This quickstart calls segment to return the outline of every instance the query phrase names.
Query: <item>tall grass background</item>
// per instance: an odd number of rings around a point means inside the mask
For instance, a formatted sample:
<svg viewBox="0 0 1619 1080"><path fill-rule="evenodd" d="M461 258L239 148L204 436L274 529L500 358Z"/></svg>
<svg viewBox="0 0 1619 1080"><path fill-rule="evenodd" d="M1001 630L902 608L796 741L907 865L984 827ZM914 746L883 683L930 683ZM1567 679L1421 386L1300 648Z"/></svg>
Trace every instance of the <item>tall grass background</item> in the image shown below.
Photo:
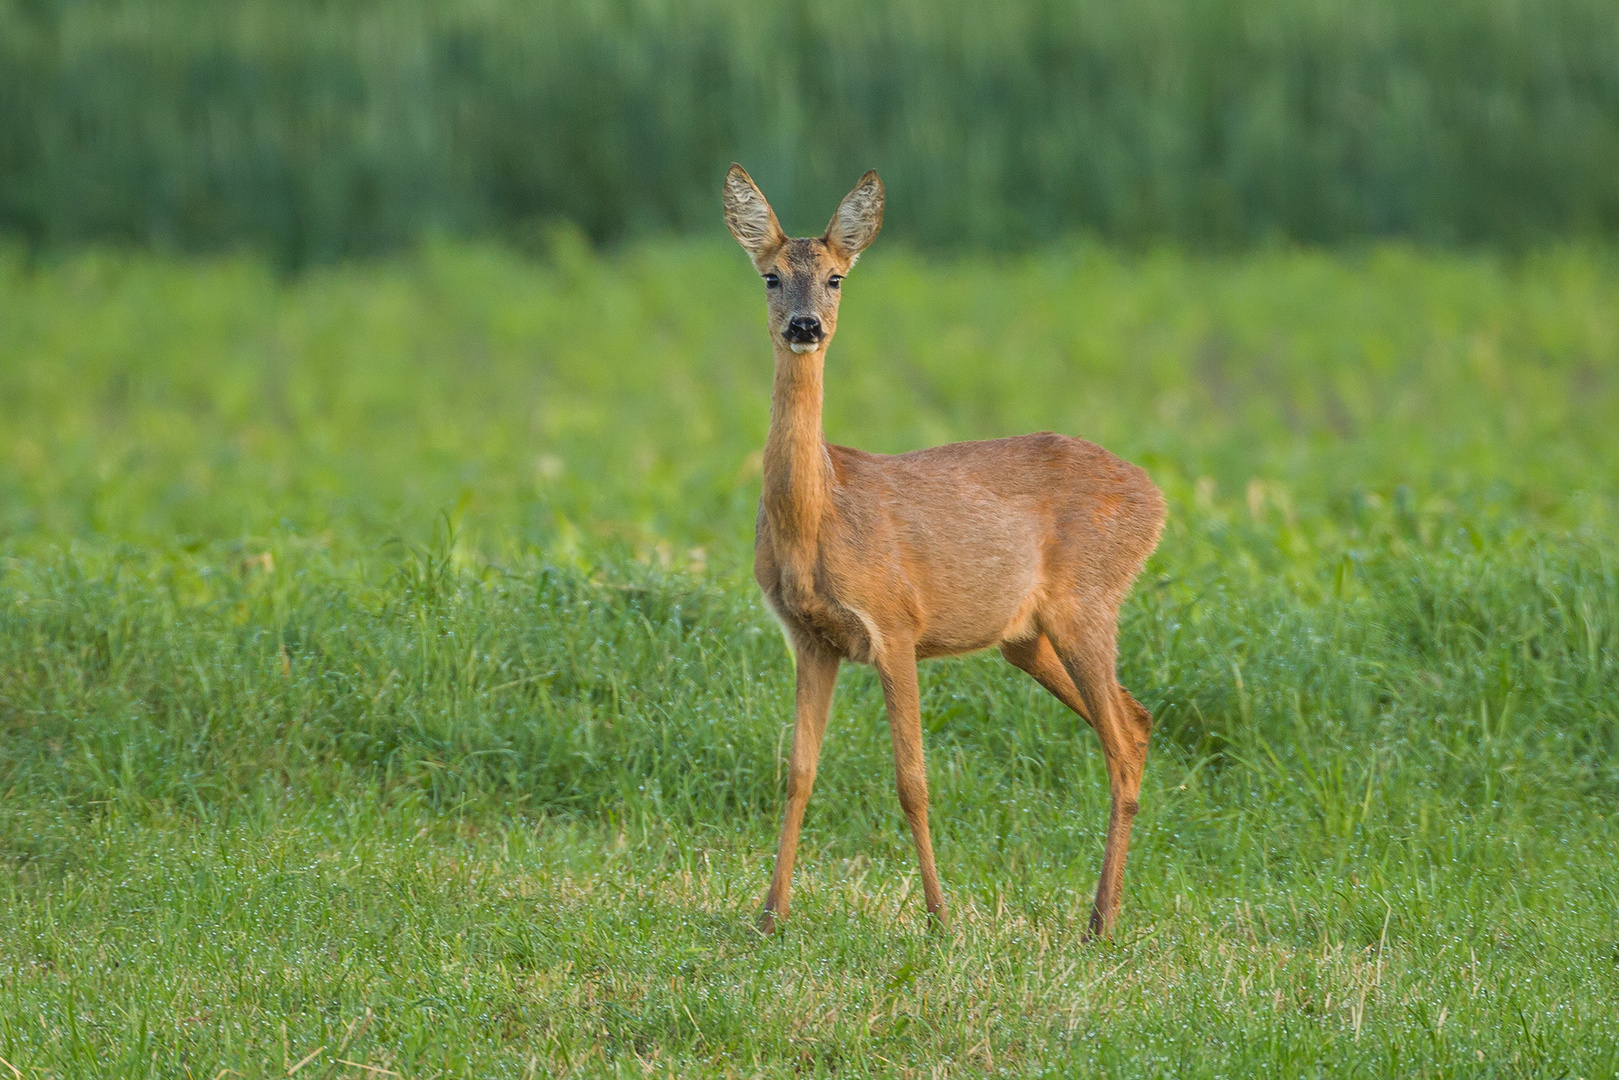
<svg viewBox="0 0 1619 1080"><path fill-rule="evenodd" d="M830 201L868 167L882 169L892 194L889 230L926 245L1021 247L1079 231L1118 241L1222 246L1400 236L1441 243L1532 246L1552 237L1619 235L1619 10L1604 0L1311 0L1145 0L1139 3L827 3L627 0L574 3L258 0L3 0L0 4L0 229L40 248L128 241L178 250L260 248L288 266L396 248L431 232L529 237L554 220L572 221L597 241L666 230L713 230L716 181L732 157L747 163L798 233L820 228Z"/></svg>

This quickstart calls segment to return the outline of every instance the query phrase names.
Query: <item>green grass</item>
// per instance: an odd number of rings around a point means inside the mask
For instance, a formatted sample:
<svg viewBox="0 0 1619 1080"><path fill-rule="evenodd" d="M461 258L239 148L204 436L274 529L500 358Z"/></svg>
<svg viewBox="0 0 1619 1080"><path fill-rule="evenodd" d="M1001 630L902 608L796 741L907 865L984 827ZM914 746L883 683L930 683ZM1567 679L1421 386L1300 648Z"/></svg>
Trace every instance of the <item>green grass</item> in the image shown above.
<svg viewBox="0 0 1619 1080"><path fill-rule="evenodd" d="M1516 262L1395 250L1204 259L1071 248L1024 260L935 260L879 247L853 275L828 370L828 434L879 451L1048 426L1087 435L1148 466L1171 500L1170 528L1123 617L1121 677L1159 718L1116 940L1080 943L1106 822L1106 777L1089 729L994 656L927 664L922 685L936 843L954 925L929 935L895 798L879 689L867 669L844 673L806 831L792 920L770 941L749 929L769 872L791 695L790 660L746 577L769 375L759 284L732 248L662 243L600 260L563 232L541 262L460 246L283 281L258 264L94 255L0 274L0 1056L26 1076L287 1076L334 1076L718 1075L1609 1076L1619 1063L1619 438L1619 263L1602 251L1562 251Z"/></svg>
<svg viewBox="0 0 1619 1080"><path fill-rule="evenodd" d="M1619 239L1619 12L1610 0L1168 0L970 3L963 0L684 0L592 0L539 4L508 0L0 0L0 232L46 251L122 241L186 251L258 250L291 267L395 250L434 234L510 237L555 219L575 222L597 241L717 227L717 192L728 161L744 162L781 211L820 219L866 168L881 169L892 193L887 233L934 247L1024 249L1082 232L1120 242L1230 246L1402 236L1432 243L1532 247L1554 238Z"/></svg>

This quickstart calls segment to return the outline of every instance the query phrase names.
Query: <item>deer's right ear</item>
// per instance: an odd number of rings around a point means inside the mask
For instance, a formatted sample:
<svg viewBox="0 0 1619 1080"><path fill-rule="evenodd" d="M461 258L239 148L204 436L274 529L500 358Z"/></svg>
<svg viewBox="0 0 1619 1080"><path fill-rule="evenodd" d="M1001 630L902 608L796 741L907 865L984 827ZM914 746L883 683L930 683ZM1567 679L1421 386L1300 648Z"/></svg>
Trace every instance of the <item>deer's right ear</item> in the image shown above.
<svg viewBox="0 0 1619 1080"><path fill-rule="evenodd" d="M726 177L723 198L726 224L732 234L753 259L756 266L761 266L787 238L768 202L740 164L732 163Z"/></svg>

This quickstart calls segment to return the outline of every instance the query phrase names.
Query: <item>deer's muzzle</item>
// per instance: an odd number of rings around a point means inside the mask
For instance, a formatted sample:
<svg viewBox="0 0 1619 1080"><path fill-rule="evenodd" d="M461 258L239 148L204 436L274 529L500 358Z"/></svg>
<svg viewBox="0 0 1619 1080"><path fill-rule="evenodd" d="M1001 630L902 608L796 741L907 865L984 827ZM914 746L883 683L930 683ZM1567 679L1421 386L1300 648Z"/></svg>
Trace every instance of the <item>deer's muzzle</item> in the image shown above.
<svg viewBox="0 0 1619 1080"><path fill-rule="evenodd" d="M817 316L795 315L789 319L784 334L786 340L795 352L807 351L821 342L824 337L824 331L820 320Z"/></svg>

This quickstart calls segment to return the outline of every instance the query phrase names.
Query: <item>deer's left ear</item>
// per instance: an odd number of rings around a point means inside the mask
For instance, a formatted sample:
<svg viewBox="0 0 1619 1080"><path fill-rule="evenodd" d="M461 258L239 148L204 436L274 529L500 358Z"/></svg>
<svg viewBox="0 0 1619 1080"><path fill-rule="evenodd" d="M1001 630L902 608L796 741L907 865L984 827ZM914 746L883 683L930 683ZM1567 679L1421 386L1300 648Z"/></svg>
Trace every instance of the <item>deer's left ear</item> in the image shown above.
<svg viewBox="0 0 1619 1080"><path fill-rule="evenodd" d="M866 173L840 204L829 224L823 240L828 246L836 249L852 264L859 255L876 237L881 227L884 207L884 187L875 169Z"/></svg>

